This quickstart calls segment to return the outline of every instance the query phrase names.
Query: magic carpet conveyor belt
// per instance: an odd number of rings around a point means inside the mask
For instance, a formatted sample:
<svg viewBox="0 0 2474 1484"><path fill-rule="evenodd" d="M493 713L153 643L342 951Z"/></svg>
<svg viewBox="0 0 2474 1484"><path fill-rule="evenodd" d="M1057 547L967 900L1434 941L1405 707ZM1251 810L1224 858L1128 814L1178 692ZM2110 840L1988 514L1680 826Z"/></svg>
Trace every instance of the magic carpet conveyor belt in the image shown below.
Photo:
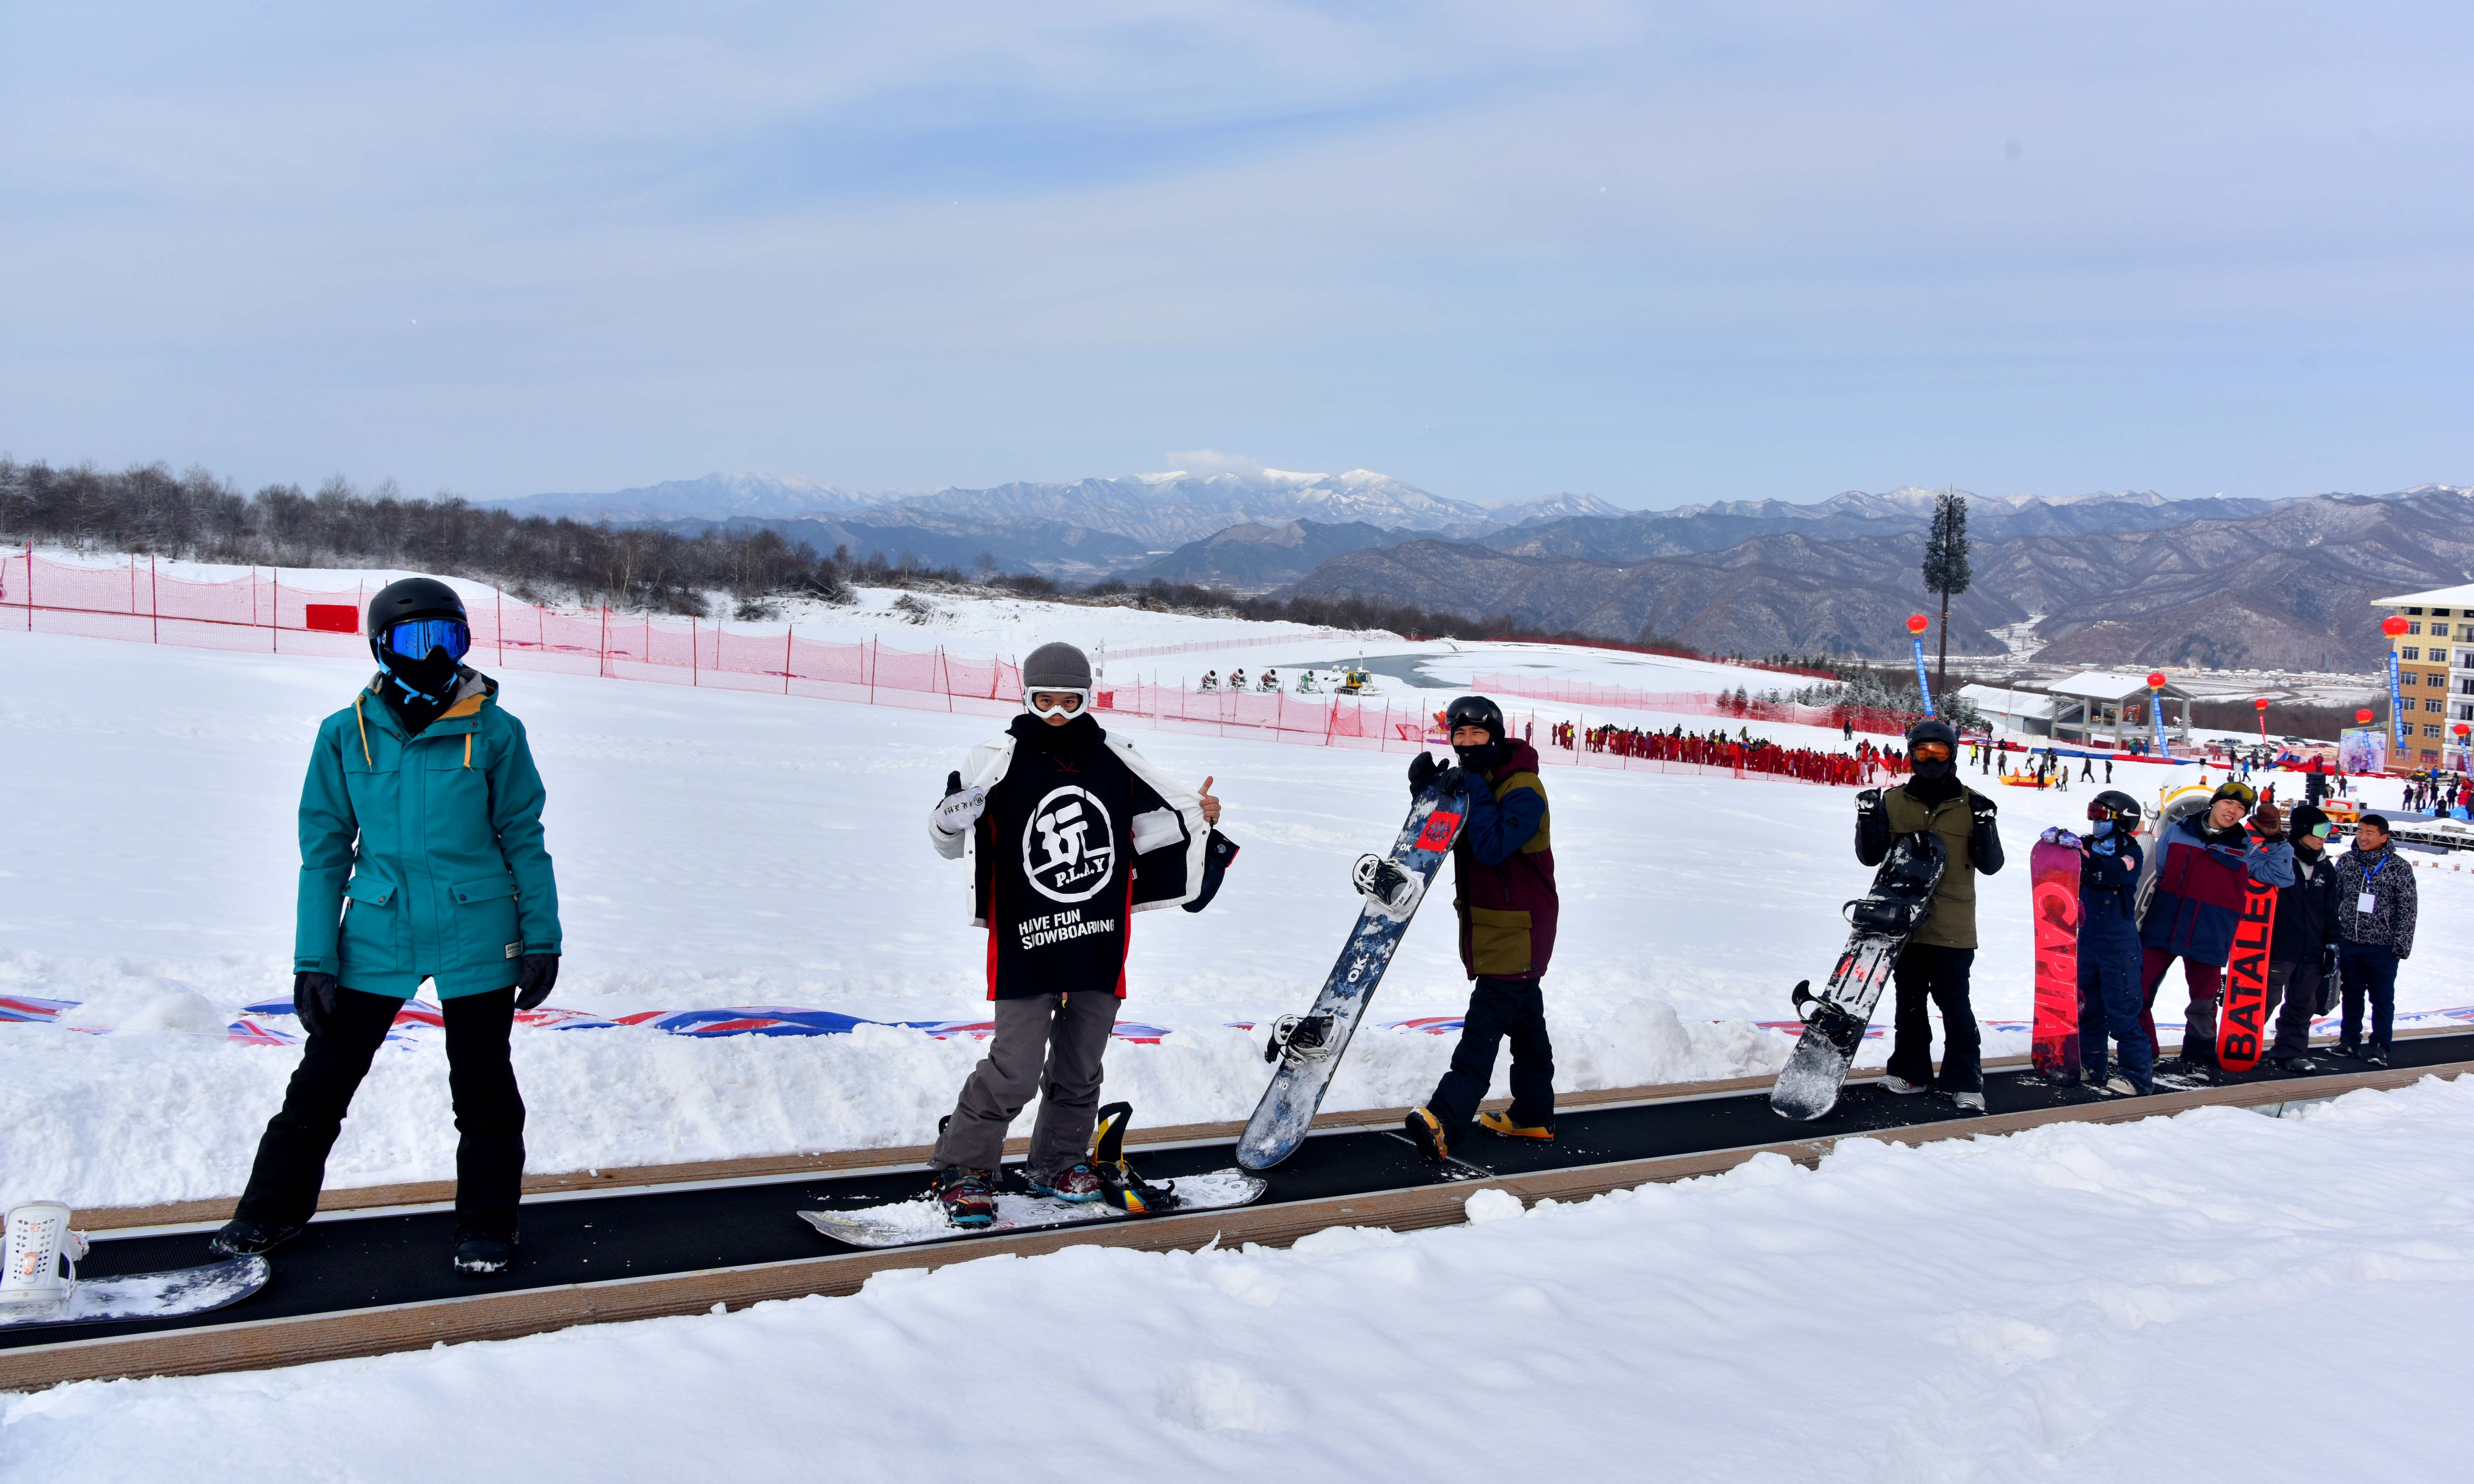
<svg viewBox="0 0 2474 1484"><path fill-rule="evenodd" d="M924 1193L927 1172L915 1165L527 1197L518 1266L502 1277L475 1279L452 1272L446 1261L454 1217L442 1205L326 1213L273 1256L274 1277L261 1293L234 1307L184 1319L0 1331L0 1389L95 1375L206 1371L414 1348L436 1340L499 1337L583 1322L682 1312L805 1293L852 1291L872 1272L1097 1242L1155 1248L1202 1245L1214 1238L1281 1242L1332 1224L1437 1225L1487 1183L1530 1195L1582 1193L1726 1168L1764 1147L1814 1158L1835 1137L1914 1130L1901 1138L1960 1137L2060 1119L2125 1119L2212 1104L2299 1103L2366 1085L2402 1085L2427 1069L2474 1070L2474 1032L2400 1038L2391 1072L2239 1081L2223 1087L2142 1099L2109 1099L2010 1070L1987 1075L1987 1115L1959 1119L1941 1098L1891 1095L1869 1082L1856 1082L1831 1117L1794 1124L1771 1111L1765 1091L1676 1092L1651 1100L1564 1109L1553 1143L1477 1135L1458 1154L1494 1173L1493 1180L1445 1180L1404 1141L1380 1126L1320 1130L1293 1158L1269 1173L1271 1187L1255 1206L1138 1221L1117 1220L887 1250L852 1249L816 1233L796 1213L910 1199ZM105 1277L205 1263L210 1223L98 1233L80 1275ZM1214 1139L1131 1148L1139 1170L1152 1180L1233 1165L1233 1127Z"/></svg>

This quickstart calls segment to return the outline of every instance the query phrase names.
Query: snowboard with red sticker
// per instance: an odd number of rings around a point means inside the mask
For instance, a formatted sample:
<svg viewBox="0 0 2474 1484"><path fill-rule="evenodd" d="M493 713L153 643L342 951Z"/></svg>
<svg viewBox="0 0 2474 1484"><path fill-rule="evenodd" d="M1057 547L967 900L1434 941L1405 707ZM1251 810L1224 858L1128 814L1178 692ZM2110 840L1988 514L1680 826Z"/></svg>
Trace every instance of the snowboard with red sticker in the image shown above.
<svg viewBox="0 0 2474 1484"><path fill-rule="evenodd" d="M2041 840L2030 850L2031 896L2034 926L2034 1008L2030 1059L2037 1073L2052 1083L2076 1082L2082 1073L2076 964L2076 939L2079 917L2080 852L2072 844Z"/></svg>
<svg viewBox="0 0 2474 1484"><path fill-rule="evenodd" d="M2219 1018L2217 1055L2219 1067L2228 1074L2254 1070L2263 1055L2267 1014L2268 977L2276 904L2276 888L2245 878L2242 907L2226 972Z"/></svg>

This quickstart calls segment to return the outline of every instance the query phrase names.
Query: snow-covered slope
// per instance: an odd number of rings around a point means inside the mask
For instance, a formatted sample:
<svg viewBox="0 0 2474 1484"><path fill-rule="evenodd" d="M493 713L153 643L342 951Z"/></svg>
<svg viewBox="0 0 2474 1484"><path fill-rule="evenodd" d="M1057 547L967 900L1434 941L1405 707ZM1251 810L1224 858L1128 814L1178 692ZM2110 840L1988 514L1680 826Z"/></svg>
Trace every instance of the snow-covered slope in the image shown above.
<svg viewBox="0 0 2474 1484"><path fill-rule="evenodd" d="M2430 1082L2272 1118L2220 1108L2124 1127L2053 1126L2016 1136L1908 1148L1856 1140L1808 1172L1768 1155L1727 1175L1525 1211L1500 1191L1470 1199L1470 1225L1409 1234L1335 1227L1286 1249L1158 1253L1094 1248L878 1275L861 1294L255 1374L72 1385L0 1402L0 1455L24 1478L221 1480L727 1477L1329 1480L1580 1479L1985 1481L2438 1479L2462 1476L2462 1337L2474 1324L2474 1212L2462 1173L2474 1159L2474 1083Z"/></svg>
<svg viewBox="0 0 2474 1484"><path fill-rule="evenodd" d="M109 1204L232 1193L296 1055L197 1032L288 988L299 777L313 728L365 679L367 663L200 651L0 631L0 745L14 781L0 888L0 993L98 1003L106 1018L160 1027L94 1037L51 1025L0 1024L0 1200L46 1195ZM802 1005L888 1021L982 1019L982 939L963 922L960 871L924 847L918 818L987 718L517 671L504 674L506 706L527 723L549 791L548 841L558 865L569 955L554 1004L605 1014L740 1005ZM1564 921L1546 993L1565 1089L1742 1074L1777 1065L1787 1041L1750 1023L1783 1016L1787 986L1823 971L1843 931L1837 908L1867 877L1849 856L1849 792L1789 782L1550 769ZM1214 777L1244 856L1211 912L1149 913L1137 922L1125 1018L1175 1029L1160 1045L1118 1045L1109 1081L1152 1124L1241 1118L1261 1091L1260 1038L1226 1022L1258 1022L1307 1004L1357 911L1346 874L1356 854L1389 838L1405 808L1404 757L1149 731L1132 725L1138 746L1184 778ZM519 1035L534 1167L552 1169L924 1142L980 1049L891 1028L811 1040L686 1040L641 1029ZM424 1042L390 1054L363 1092L329 1170L338 1184L442 1177L452 1168L441 1048ZM1659 690L1710 689L1746 673L1611 652L1487 645L1425 661L1446 681L1520 665ZM2464 1003L2455 965L2474 953L2474 877L2427 874L2422 946L2399 978L2410 1009ZM2025 871L1984 882L1977 1008L1985 1019L2025 1016L2031 1002ZM1386 1030L1361 1038L1334 1086L1333 1107L1402 1105L1429 1092L1450 1052L1448 1037ZM1446 924L1417 923L1377 1001L1377 1020L1458 1015L1467 993ZM1997 789L2011 843L2075 816L2085 798ZM1405 712L1441 703L1386 676ZM1757 726L1796 742L1835 743L1834 732ZM1992 1051L2024 1051L2024 1035L1996 1031ZM1571 708L1538 706L1540 734ZM1201 669L1210 654L1158 660Z"/></svg>

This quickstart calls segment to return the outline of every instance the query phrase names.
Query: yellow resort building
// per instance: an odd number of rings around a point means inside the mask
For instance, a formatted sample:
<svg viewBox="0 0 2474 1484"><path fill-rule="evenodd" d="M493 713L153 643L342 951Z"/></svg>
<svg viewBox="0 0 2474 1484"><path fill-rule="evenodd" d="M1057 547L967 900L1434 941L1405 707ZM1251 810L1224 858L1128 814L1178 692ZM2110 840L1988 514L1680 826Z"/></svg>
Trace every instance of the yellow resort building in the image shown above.
<svg viewBox="0 0 2474 1484"><path fill-rule="evenodd" d="M2406 620L2406 630L2390 639L2398 672L2398 719L2409 723L2406 738L2393 743L2390 759L2392 772L2457 766L2462 754L2454 729L2460 722L2474 722L2474 584L2373 599L2373 605Z"/></svg>

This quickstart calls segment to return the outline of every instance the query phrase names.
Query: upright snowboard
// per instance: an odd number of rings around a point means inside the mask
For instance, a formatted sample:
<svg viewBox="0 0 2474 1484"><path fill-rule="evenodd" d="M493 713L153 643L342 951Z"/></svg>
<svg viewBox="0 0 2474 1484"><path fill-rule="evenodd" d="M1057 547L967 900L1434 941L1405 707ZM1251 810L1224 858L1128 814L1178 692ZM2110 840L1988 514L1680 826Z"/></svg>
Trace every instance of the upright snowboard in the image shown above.
<svg viewBox="0 0 2474 1484"><path fill-rule="evenodd" d="M1443 794L1438 782L1419 793L1388 856L1361 862L1355 877L1368 899L1355 927L1307 1015L1281 1020L1265 1053L1279 1065L1238 1144L1239 1163L1248 1170L1265 1170L1289 1157L1301 1145L1357 1024L1424 894L1457 838L1468 804L1464 793Z"/></svg>
<svg viewBox="0 0 2474 1484"><path fill-rule="evenodd" d="M2034 925L2034 1011L2030 1058L2036 1073L2053 1083L2076 1083L2082 1072L2075 942L2080 913L2078 891L2081 862L2074 837L2060 831L2047 832L2063 838L2042 839L2030 849L2031 895Z"/></svg>
<svg viewBox="0 0 2474 1484"><path fill-rule="evenodd" d="M1261 1197L1269 1182L1232 1168L1177 1178L1153 1185L1133 1175L1123 1155L1123 1144L1130 1120L1131 1105L1118 1102L1100 1109L1090 1159L1105 1189L1104 1200L1078 1204L1019 1189L998 1193L996 1220L990 1226L969 1229L954 1227L934 1196L845 1211L802 1210L798 1215L821 1234L861 1248L885 1248L1128 1217L1142 1217L1243 1206Z"/></svg>
<svg viewBox="0 0 2474 1484"><path fill-rule="evenodd" d="M2234 937L2219 1008L2217 1052L2219 1066L2225 1073L2244 1073L2255 1069L2262 1056L2267 1014L2268 975L2276 905L2276 888L2245 877L2240 919Z"/></svg>
<svg viewBox="0 0 2474 1484"><path fill-rule="evenodd" d="M1795 1120L1818 1119L1834 1107L1878 1000L1903 949L1932 914L1932 897L1947 865L1946 848L1930 831L1896 837L1866 895L1845 906L1853 932L1822 994L1812 995L1808 980L1797 984L1792 999L1807 1027L1770 1096L1774 1110Z"/></svg>

